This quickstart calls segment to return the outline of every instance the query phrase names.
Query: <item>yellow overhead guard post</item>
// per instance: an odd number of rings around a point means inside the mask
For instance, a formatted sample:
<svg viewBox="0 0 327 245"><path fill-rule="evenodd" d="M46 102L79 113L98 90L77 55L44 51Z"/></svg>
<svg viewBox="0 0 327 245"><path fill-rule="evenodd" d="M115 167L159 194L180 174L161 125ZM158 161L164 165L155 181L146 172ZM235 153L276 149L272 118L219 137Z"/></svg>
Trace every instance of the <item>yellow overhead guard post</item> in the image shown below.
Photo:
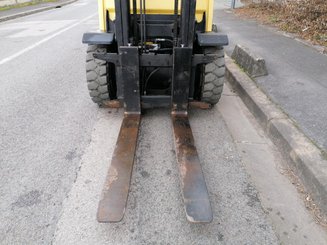
<svg viewBox="0 0 327 245"><path fill-rule="evenodd" d="M196 13L196 18L197 22L201 22L205 13L206 19L206 32L212 31L213 17L213 0L197 0ZM147 14L174 14L174 0L146 0L145 2L146 4ZM115 20L115 7L114 0L98 0L99 4L98 3L99 9L99 16L100 30L105 32L106 26L106 11L108 11L110 20ZM137 1L138 9L139 14L139 1ZM132 0L131 1L131 7L132 5Z"/></svg>

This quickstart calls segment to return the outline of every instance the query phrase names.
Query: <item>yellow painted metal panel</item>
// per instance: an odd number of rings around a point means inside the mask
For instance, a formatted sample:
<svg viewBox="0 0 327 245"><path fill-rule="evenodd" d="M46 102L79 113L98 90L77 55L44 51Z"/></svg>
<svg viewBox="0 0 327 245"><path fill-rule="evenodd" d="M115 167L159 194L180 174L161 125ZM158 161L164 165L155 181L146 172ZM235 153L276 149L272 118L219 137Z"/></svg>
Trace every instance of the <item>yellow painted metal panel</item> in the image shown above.
<svg viewBox="0 0 327 245"><path fill-rule="evenodd" d="M206 17L206 32L208 32L212 31L213 19L213 12L214 4L214 0L207 0Z"/></svg>
<svg viewBox="0 0 327 245"><path fill-rule="evenodd" d="M105 31L106 29L106 14L105 16L106 9L105 0L98 0L98 8L99 22L99 26L101 31Z"/></svg>
<svg viewBox="0 0 327 245"><path fill-rule="evenodd" d="M146 4L146 14L173 14L174 8L174 0L145 0ZM213 5L213 0L198 0L196 8L196 19L198 22L202 21L203 15L206 12L206 31L212 31ZM109 17L111 20L115 20L115 7L114 0L98 0L99 2L100 29L103 30L105 29L105 9L109 11ZM139 0L137 0L138 12L139 14ZM130 0L131 4L132 6L132 0ZM102 8L104 11L101 11Z"/></svg>

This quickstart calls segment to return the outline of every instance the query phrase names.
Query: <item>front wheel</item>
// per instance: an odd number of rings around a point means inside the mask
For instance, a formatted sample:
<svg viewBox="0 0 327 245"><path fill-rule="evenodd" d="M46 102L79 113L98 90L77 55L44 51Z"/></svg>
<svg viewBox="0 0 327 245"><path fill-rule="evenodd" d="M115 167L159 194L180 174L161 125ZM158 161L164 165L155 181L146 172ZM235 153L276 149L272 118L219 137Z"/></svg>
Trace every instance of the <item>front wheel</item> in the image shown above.
<svg viewBox="0 0 327 245"><path fill-rule="evenodd" d="M217 104L221 97L223 89L225 72L225 64L224 51L223 47L216 47L210 48L205 49L205 54L214 54L218 57L212 62L205 65L204 66L203 79L203 83L201 95L201 101L206 102L212 105Z"/></svg>
<svg viewBox="0 0 327 245"><path fill-rule="evenodd" d="M87 85L89 92L91 98L93 102L101 106L107 101L113 98L115 95L114 87L115 83L115 69L114 64L108 63L102 60L96 59L93 56L94 53L107 53L107 48L103 46L97 45L89 45L87 49L86 62L86 71Z"/></svg>

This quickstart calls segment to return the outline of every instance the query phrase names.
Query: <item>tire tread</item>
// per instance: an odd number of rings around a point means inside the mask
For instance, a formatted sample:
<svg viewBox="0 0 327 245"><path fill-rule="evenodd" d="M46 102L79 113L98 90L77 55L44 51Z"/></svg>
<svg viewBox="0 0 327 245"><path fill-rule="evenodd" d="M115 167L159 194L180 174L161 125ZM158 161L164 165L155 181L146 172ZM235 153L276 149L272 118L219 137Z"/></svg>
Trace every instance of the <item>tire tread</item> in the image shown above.
<svg viewBox="0 0 327 245"><path fill-rule="evenodd" d="M109 96L107 76L108 75L106 62L101 60L95 59L93 56L94 53L106 53L106 47L100 47L96 45L89 45L87 49L86 60L86 71L87 85L92 101L96 103L100 106L103 105L104 101L109 100Z"/></svg>
<svg viewBox="0 0 327 245"><path fill-rule="evenodd" d="M205 65L204 79L202 91L202 101L209 103L213 105L217 104L221 97L222 92L223 90L225 70L225 66L224 51L223 47L218 47L220 48L209 48L205 50L205 54L215 54L219 57L218 58L212 62Z"/></svg>

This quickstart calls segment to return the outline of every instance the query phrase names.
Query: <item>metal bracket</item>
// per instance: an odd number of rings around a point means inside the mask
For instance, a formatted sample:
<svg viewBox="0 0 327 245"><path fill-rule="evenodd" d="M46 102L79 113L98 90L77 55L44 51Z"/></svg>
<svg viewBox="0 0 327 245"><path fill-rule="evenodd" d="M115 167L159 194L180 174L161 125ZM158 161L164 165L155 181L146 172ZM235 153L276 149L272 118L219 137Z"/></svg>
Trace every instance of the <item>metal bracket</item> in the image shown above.
<svg viewBox="0 0 327 245"><path fill-rule="evenodd" d="M187 48L174 48L173 61L173 78L172 101L172 111L186 111L188 107L188 102L190 85L191 71L192 65L191 67L192 57L192 48L185 47Z"/></svg>
<svg viewBox="0 0 327 245"><path fill-rule="evenodd" d="M83 34L82 43L84 43L96 45L101 45L101 44L105 45L109 45L113 43L114 37L114 33L85 33Z"/></svg>
<svg viewBox="0 0 327 245"><path fill-rule="evenodd" d="M212 62L219 57L217 56L219 55L209 54L205 55L201 54L195 54L194 56L193 54L192 62L192 66L194 67L200 64L207 64Z"/></svg>
<svg viewBox="0 0 327 245"><path fill-rule="evenodd" d="M119 54L113 53L104 53L106 54L100 53L94 53L93 56L94 58L106 61L110 63L112 63L116 65L116 66L120 66L121 64L121 56Z"/></svg>
<svg viewBox="0 0 327 245"><path fill-rule="evenodd" d="M227 46L229 43L228 36L224 34L219 34L214 32L204 33L199 33L198 31L197 36L197 41L199 45L199 46L204 47L223 46Z"/></svg>
<svg viewBox="0 0 327 245"><path fill-rule="evenodd" d="M169 54L165 54L151 55L147 54L145 55L141 55L139 56L139 60L140 66L153 67L172 67L173 65L173 56ZM218 58L218 56L213 54L209 54L205 55L201 54L195 54L191 57L192 63L190 64L194 67L200 64L206 64L211 62ZM121 66L121 56L120 54L112 53L100 54L102 53L94 53L93 56L97 59L104 60L108 62L113 63L117 66Z"/></svg>

